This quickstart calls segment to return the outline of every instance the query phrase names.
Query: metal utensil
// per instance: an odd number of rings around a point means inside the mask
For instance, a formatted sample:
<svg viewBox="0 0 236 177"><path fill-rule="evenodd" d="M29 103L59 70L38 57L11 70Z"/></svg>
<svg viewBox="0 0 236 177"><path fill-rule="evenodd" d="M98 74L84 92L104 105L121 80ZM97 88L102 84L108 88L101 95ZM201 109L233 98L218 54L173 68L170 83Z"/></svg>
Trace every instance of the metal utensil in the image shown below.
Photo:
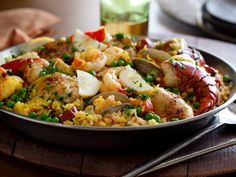
<svg viewBox="0 0 236 177"><path fill-rule="evenodd" d="M186 155L169 160L162 163L150 169L145 171L139 175L137 176L139 176L150 173L157 170L170 166L175 164L189 160L215 151L231 146L236 145L236 138L235 138L227 141L208 148L203 149ZM227 108L226 108L219 113L220 120L224 120L228 124L235 124L236 122L236 116L235 114L236 110L231 111ZM236 106L231 106L231 110L232 108L235 109L236 107Z"/></svg>
<svg viewBox="0 0 236 177"><path fill-rule="evenodd" d="M177 145L158 156L146 162L140 166L123 175L123 177L132 177L136 176L149 169L159 164L166 159L185 147L193 142L197 140L203 136L224 125L230 124L231 125L236 125L236 105L235 103L231 103L229 107L224 109L225 110L220 111L219 116L219 122L201 131L192 137L178 144Z"/></svg>
<svg viewBox="0 0 236 177"><path fill-rule="evenodd" d="M218 150L226 148L230 146L236 145L236 138L234 138L222 143L218 144L217 145L206 148L192 153L179 157L166 161L150 169L145 171L138 175L139 176L141 176L155 171L170 166L186 161L191 159L205 155Z"/></svg>

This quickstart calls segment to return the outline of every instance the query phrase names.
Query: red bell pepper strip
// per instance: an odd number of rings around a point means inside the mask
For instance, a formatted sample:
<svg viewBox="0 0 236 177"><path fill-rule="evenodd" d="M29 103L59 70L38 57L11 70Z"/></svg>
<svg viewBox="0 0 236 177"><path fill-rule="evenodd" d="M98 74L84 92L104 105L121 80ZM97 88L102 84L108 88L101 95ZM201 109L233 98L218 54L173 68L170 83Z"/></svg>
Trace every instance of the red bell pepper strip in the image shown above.
<svg viewBox="0 0 236 177"><path fill-rule="evenodd" d="M103 42L105 40L106 36L106 32L105 28L100 28L96 31L90 32L85 32L85 34L93 39L98 40L96 41Z"/></svg>

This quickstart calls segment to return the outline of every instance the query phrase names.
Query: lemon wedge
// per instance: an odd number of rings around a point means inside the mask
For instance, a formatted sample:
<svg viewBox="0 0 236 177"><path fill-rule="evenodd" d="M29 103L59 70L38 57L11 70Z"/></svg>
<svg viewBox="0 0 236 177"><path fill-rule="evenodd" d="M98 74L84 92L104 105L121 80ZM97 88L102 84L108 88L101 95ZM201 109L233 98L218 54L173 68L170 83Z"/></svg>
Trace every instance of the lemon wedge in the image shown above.
<svg viewBox="0 0 236 177"><path fill-rule="evenodd" d="M123 69L122 69L119 75L119 78L123 86L124 85L126 87L133 88L135 90L139 93L152 93L154 90L154 88L149 85L141 76L139 73L128 65Z"/></svg>
<svg viewBox="0 0 236 177"><path fill-rule="evenodd" d="M76 70L78 83L79 87L79 93L82 98L87 98L96 95L96 94L99 90L101 86L101 82L95 77L87 72L79 70Z"/></svg>
<svg viewBox="0 0 236 177"><path fill-rule="evenodd" d="M31 51L36 49L44 45L44 44L48 44L47 43L55 41L55 39L48 37L39 37L34 39L33 39L26 43L26 51Z"/></svg>

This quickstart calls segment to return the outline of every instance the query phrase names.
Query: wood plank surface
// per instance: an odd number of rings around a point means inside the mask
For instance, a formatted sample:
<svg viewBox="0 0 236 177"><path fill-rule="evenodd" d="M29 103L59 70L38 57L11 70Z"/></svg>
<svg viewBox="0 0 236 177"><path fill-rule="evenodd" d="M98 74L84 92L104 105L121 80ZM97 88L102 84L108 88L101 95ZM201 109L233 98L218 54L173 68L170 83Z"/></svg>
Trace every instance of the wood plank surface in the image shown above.
<svg viewBox="0 0 236 177"><path fill-rule="evenodd" d="M12 131L7 127L0 123L0 152L7 154L7 155L11 155L14 148L17 137L16 133L13 131ZM0 113L0 117L2 116Z"/></svg>

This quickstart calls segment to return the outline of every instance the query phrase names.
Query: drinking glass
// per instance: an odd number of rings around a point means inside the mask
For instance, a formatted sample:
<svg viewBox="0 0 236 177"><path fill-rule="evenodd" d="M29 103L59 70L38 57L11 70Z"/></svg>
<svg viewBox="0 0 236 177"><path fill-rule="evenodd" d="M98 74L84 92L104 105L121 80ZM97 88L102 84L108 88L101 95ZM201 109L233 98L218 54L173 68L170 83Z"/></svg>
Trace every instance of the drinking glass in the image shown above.
<svg viewBox="0 0 236 177"><path fill-rule="evenodd" d="M126 33L136 35L147 35L148 29L149 8L150 0L100 0L101 22L102 26L103 24L111 34L122 33Z"/></svg>

